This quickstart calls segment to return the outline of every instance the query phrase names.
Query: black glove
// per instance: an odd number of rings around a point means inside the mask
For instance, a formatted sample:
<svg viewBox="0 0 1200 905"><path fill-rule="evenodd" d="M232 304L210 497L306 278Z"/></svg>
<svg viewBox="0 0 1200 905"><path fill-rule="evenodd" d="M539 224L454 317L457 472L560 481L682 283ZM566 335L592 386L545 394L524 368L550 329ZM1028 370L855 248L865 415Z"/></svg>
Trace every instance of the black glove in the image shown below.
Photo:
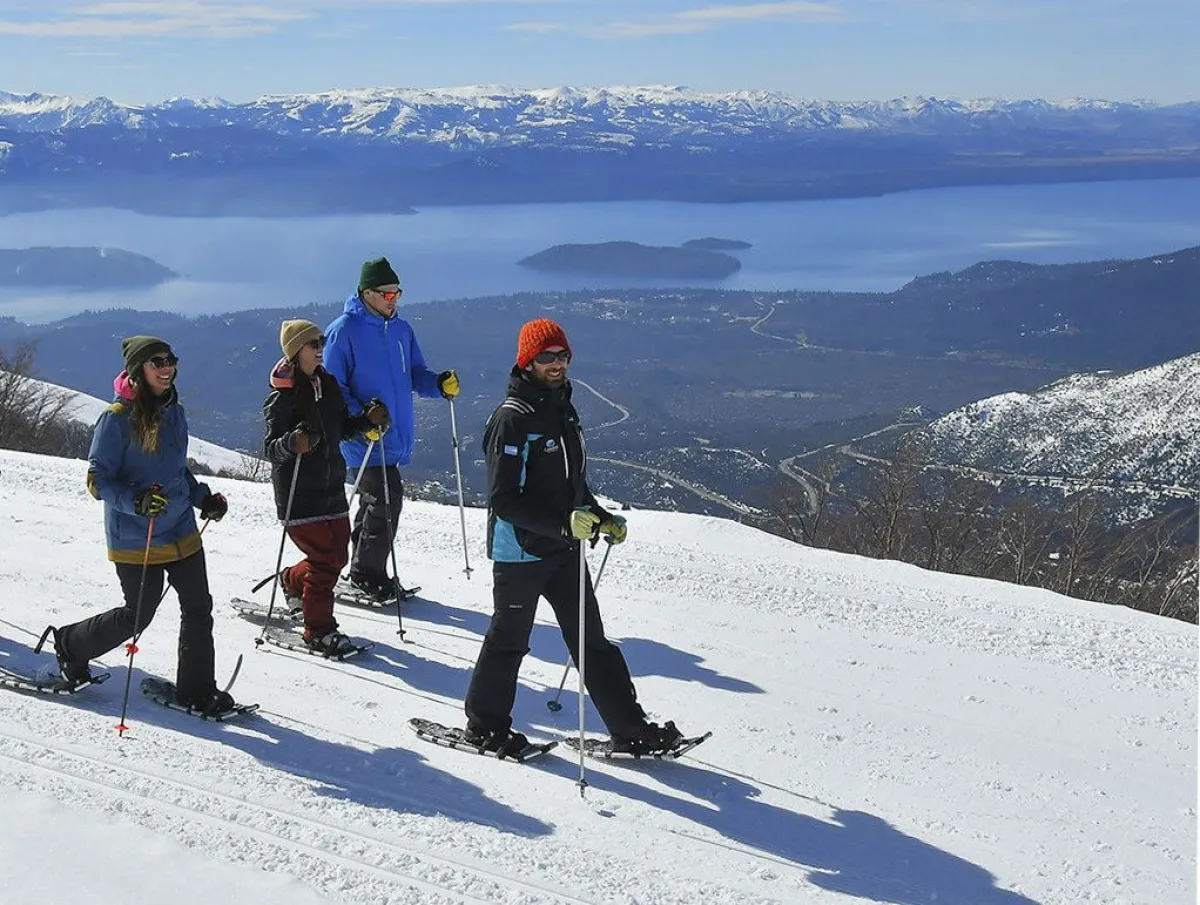
<svg viewBox="0 0 1200 905"><path fill-rule="evenodd" d="M223 494L210 492L202 501L200 507L200 514L202 519L214 521L220 521L228 511L228 504L226 499Z"/></svg>
<svg viewBox="0 0 1200 905"><path fill-rule="evenodd" d="M391 419L390 414L385 404L377 397L369 402L364 410L364 414L370 422L372 426L386 430L391 427Z"/></svg>
<svg viewBox="0 0 1200 905"><path fill-rule="evenodd" d="M168 506L170 500L161 491L161 485L154 485L153 487L139 491L135 495L134 501L135 505L135 511L139 516L153 518L162 514Z"/></svg>

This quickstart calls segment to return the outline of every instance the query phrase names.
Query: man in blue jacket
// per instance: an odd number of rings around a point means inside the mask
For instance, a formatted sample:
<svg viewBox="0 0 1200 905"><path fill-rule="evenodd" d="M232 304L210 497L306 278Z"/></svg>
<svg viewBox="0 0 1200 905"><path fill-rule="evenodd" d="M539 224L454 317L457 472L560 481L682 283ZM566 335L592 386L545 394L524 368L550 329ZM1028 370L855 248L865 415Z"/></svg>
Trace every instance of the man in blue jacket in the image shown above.
<svg viewBox="0 0 1200 905"><path fill-rule="evenodd" d="M381 602L398 596L397 577L388 578L386 567L403 502L403 483L397 466L408 465L415 445L413 394L451 399L459 394L459 382L453 370L434 373L427 366L411 326L395 312L402 292L397 275L385 257L363 262L357 291L346 300L343 313L326 329L325 369L337 379L352 416L359 415L375 401L383 402L391 418L374 447L359 486L360 499L351 534L350 582L358 589ZM368 442L359 435L341 442L341 451L349 470L358 471L367 456ZM384 487L385 474L389 507L385 506Z"/></svg>

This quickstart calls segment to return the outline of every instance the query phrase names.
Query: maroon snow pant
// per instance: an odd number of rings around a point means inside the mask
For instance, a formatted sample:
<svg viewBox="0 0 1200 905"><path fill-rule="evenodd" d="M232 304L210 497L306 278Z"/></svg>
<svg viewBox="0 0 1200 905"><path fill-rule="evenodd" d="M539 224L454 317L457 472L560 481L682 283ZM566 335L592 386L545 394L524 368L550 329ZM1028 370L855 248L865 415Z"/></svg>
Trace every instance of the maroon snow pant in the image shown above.
<svg viewBox="0 0 1200 905"><path fill-rule="evenodd" d="M332 519L301 524L287 527L287 533L293 542L305 555L305 559L283 570L281 578L285 591L291 594L300 594L306 632L318 636L337 629L337 622L333 615L334 599L334 587L349 558L350 523L348 515Z"/></svg>

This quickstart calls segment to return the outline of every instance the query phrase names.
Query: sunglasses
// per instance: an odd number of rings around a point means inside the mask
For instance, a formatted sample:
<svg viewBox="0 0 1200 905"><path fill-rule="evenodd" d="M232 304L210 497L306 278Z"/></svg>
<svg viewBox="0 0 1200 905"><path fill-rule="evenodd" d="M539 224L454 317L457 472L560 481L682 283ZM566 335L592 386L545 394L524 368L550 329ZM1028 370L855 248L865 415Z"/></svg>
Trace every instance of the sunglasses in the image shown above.
<svg viewBox="0 0 1200 905"><path fill-rule="evenodd" d="M548 365L558 361L565 363L569 363L572 357L570 350L561 350L556 352L552 351L544 351L535 356L533 360L539 364Z"/></svg>
<svg viewBox="0 0 1200 905"><path fill-rule="evenodd" d="M174 367L178 364L179 358L173 354L151 356L148 360L149 364L153 367L159 369L170 367Z"/></svg>
<svg viewBox="0 0 1200 905"><path fill-rule="evenodd" d="M399 288L392 290L388 290L372 289L371 291L388 301L398 300L402 295L403 290Z"/></svg>
<svg viewBox="0 0 1200 905"><path fill-rule="evenodd" d="M305 345L314 350L320 351L327 345L327 337L323 334L307 342Z"/></svg>

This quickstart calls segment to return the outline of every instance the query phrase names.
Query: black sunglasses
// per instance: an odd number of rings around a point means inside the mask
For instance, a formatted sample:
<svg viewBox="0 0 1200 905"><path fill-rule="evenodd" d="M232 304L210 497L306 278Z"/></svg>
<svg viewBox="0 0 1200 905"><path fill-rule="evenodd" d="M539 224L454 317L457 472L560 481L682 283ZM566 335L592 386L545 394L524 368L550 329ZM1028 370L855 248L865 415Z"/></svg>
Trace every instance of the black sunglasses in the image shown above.
<svg viewBox="0 0 1200 905"><path fill-rule="evenodd" d="M311 348L318 351L322 349L326 346L327 342L326 336L322 334L312 340L308 341L306 345Z"/></svg>
<svg viewBox="0 0 1200 905"><path fill-rule="evenodd" d="M158 355L150 357L148 361L154 368L159 369L169 367L174 367L178 364L179 358L175 355L170 353L165 355Z"/></svg>
<svg viewBox="0 0 1200 905"><path fill-rule="evenodd" d="M535 356L533 360L539 364L546 365L559 361L565 363L569 363L572 357L570 350L561 350L556 352L552 351L544 351Z"/></svg>

